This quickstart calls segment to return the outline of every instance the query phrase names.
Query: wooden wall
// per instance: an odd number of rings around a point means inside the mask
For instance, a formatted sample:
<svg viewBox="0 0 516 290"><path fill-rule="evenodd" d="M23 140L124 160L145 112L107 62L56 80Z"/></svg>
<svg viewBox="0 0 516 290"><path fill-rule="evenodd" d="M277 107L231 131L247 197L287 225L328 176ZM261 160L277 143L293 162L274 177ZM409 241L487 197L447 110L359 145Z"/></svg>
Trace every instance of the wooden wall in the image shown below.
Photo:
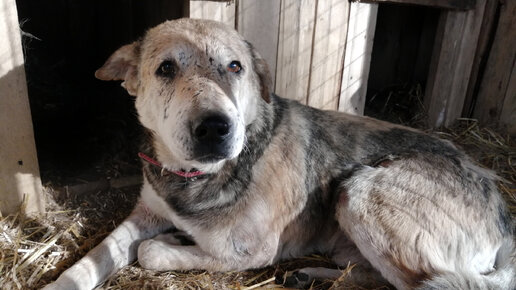
<svg viewBox="0 0 516 290"><path fill-rule="evenodd" d="M347 35L341 90L341 94L339 104L339 111L361 115L364 113L367 92L370 75L370 68L373 46L373 41L375 37L378 9L378 5L374 4L351 3L350 12L350 16L348 22L348 37Z"/></svg>
<svg viewBox="0 0 516 290"><path fill-rule="evenodd" d="M387 82L396 82L392 78L405 74L414 74L406 78L425 85L424 102L427 112L429 125L435 127L452 125L456 119L462 117L478 119L482 123L500 123L508 126L511 132L516 133L515 53L516 49L516 1L486 0L453 1L443 0L366 0L362 3L343 0L266 0L260 1L244 0L222 1L190 1L190 17L222 20L234 27L255 45L269 63L275 82L275 93L318 108L339 110L357 114L363 114L368 81L373 81L372 90L377 90ZM389 26L401 24L393 34L418 27L402 27L402 17L414 17L410 13L419 9L432 16L421 19L421 40L399 47L385 47L392 50L391 56L383 57L384 63L378 63L370 76L369 71L377 18L378 4L399 7L393 10L405 10L408 14L397 19L390 19ZM410 53L414 53L412 67L402 67L407 61L396 61L401 57L410 57ZM380 36L375 42L381 41L387 27L380 27ZM416 6L401 6L405 4L420 5Z"/></svg>
<svg viewBox="0 0 516 290"><path fill-rule="evenodd" d="M109 132L109 121L121 123L120 109L130 114L131 101L116 102L116 98L128 98L116 84L109 85L95 81L92 72L119 46L133 40L150 27L165 20L186 16L219 20L235 28L254 44L270 65L277 94L323 109L336 109L357 114L363 113L376 21L378 3L390 2L429 5L439 4L440 9L425 97L432 125L449 125L458 117L473 117L484 123L502 123L516 135L516 1L498 0L441 1L433 0L367 0L369 4L337 0L288 0L178 1L158 0L145 2L136 0L90 1L55 1L54 6L40 1L20 0L6 0L0 11L1 60L0 75L0 158L6 166L0 167L0 212L14 210L26 194L30 196L29 207L36 211L42 209L41 185L32 131L31 114L27 101L27 91L18 23L24 32L25 61L32 108L42 109L32 111L37 136L50 132L49 138L37 140L40 160L51 152L47 159L53 164L78 166L77 154L89 162L107 151L95 152L90 145L100 138L106 141L121 129L115 126ZM96 127L76 117L87 114L84 120L97 122L102 125Z"/></svg>
<svg viewBox="0 0 516 290"><path fill-rule="evenodd" d="M23 53L15 0L6 0L0 6L0 56L0 189L0 217L7 214L17 212L24 200L25 202L24 212L42 212L44 208L44 197L41 183L35 144L25 76Z"/></svg>
<svg viewBox="0 0 516 290"><path fill-rule="evenodd" d="M480 64L478 70L478 74L473 92L473 102L471 116L486 124L500 123L507 126L509 132L516 135L516 1L505 1L487 0L486 16L484 22L488 29L483 32L490 48L486 50L478 52L478 57ZM481 66L483 59L486 63ZM487 26L491 23L493 27Z"/></svg>
<svg viewBox="0 0 516 290"><path fill-rule="evenodd" d="M258 1L248 0L237 0L226 2L200 1L190 1L190 17L218 20L236 28L242 35L254 45L269 65L275 86L275 91L278 95L292 99L317 108L345 111L362 115L365 96L374 28L376 5L351 3L346 0L262 0Z"/></svg>

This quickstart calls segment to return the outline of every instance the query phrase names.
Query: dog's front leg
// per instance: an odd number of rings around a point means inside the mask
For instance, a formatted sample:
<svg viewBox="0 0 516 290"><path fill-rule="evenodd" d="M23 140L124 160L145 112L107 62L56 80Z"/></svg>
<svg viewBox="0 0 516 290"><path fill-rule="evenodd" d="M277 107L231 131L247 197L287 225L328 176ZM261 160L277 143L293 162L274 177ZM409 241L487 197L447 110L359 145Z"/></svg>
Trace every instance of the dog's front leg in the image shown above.
<svg viewBox="0 0 516 290"><path fill-rule="evenodd" d="M223 261L219 258L215 257L204 251L197 245L187 246L170 244L166 241L157 239L152 239L142 242L138 251L138 261L143 268L160 271L173 270L186 270L199 269L211 271L227 271L239 269L237 259L226 259Z"/></svg>
<svg viewBox="0 0 516 290"><path fill-rule="evenodd" d="M138 260L141 266L145 268L159 271L178 270L205 270L218 272L225 271L243 270L253 268L257 268L269 265L273 262L277 252L278 247L279 235L270 232L256 237L247 228L237 227L226 232L220 229L210 233L204 233L204 238L197 241L195 245L184 245L184 240L178 239L177 234L165 234L145 241L141 243L138 249ZM253 228L251 223L247 223L249 227ZM231 235L227 236L230 231Z"/></svg>
<svg viewBox="0 0 516 290"><path fill-rule="evenodd" d="M84 257L70 268L63 272L55 282L45 287L46 290L55 289L92 289L121 268L136 260L137 251L138 247L142 241L152 237L168 228L174 226L169 222L152 214L141 200L129 217L98 245L93 249Z"/></svg>

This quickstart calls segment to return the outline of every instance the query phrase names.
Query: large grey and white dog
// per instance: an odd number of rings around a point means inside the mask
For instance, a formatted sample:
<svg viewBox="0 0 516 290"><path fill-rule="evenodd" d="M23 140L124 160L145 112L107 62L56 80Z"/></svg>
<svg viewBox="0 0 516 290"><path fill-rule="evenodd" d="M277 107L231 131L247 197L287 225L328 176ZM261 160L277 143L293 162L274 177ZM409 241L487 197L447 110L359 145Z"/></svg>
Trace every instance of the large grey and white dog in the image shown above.
<svg viewBox="0 0 516 290"><path fill-rule="evenodd" d="M148 31L142 39L117 50L95 74L101 80L123 80L123 86L134 96L140 121L148 132L147 144L142 153L144 181L139 202L133 213L100 244L58 278L46 289L91 289L121 268L138 258L141 267L158 270L190 270L229 271L263 267L285 259L316 253L328 255L340 266L357 265L350 277L364 284L372 274L379 280L384 279L399 289L514 289L516 282L515 249L512 220L498 191L493 173L479 167L450 143L412 129L368 118L314 109L272 94L267 66L250 44L233 30L219 23L199 20L183 19L164 23ZM304 268L286 280L294 286L303 286L315 278L339 277L339 270ZM193 243L184 246L170 229L184 230Z"/></svg>

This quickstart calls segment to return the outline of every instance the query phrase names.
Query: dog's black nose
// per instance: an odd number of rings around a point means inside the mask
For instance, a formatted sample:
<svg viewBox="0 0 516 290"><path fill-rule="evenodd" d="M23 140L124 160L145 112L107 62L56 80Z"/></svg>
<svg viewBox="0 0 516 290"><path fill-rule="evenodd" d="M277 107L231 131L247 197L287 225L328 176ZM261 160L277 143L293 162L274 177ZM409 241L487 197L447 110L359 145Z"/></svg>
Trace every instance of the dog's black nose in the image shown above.
<svg viewBox="0 0 516 290"><path fill-rule="evenodd" d="M230 135L230 125L226 118L219 116L212 116L203 120L194 131L195 136L199 142L200 141L215 143L220 143L224 141L224 139Z"/></svg>
<svg viewBox="0 0 516 290"><path fill-rule="evenodd" d="M196 161L205 162L211 162L220 160L228 157L232 155L234 129L229 118L223 115L216 114L214 115L210 115L200 120L202 120L200 124L193 128L192 134L195 140L194 147L194 153Z"/></svg>

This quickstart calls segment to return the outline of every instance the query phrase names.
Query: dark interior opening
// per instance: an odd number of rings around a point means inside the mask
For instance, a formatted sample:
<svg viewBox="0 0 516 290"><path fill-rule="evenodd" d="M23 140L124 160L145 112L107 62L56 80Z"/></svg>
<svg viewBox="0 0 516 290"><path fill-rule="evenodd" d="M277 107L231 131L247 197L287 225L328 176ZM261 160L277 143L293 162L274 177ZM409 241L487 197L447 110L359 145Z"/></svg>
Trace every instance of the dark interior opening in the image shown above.
<svg viewBox="0 0 516 290"><path fill-rule="evenodd" d="M141 37L147 29L169 19L174 19L182 17L186 1L169 1L165 0L143 1L136 0L84 1L69 0L61 1L43 1L17 0L17 8L22 31L26 74L40 168L43 182L67 183L72 178L85 175L117 176L135 173L139 170L140 163L136 156L140 131L133 103L134 101L120 85L120 82L105 82L95 79L94 73L116 49Z"/></svg>
<svg viewBox="0 0 516 290"><path fill-rule="evenodd" d="M423 97L431 59L439 16L441 10L429 7L393 4L379 4L371 61L365 109L365 115L397 123L410 124L414 125L419 122L423 122Z"/></svg>

